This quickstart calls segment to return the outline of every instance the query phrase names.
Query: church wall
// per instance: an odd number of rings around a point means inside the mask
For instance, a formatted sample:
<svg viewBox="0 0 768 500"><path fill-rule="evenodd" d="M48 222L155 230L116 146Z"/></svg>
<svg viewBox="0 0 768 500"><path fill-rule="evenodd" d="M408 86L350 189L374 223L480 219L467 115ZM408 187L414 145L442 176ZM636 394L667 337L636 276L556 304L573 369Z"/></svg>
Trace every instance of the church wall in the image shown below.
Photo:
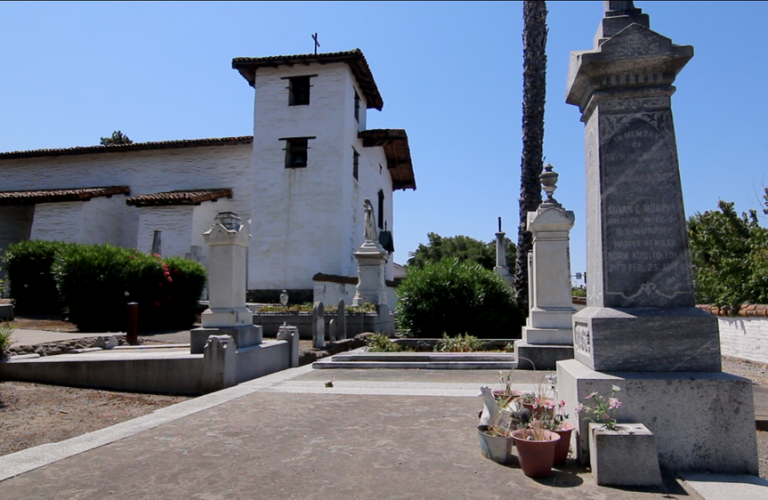
<svg viewBox="0 0 768 500"><path fill-rule="evenodd" d="M81 233L78 242L85 244L96 244L107 243L117 246L122 244L122 220L126 197L121 195L117 195L110 198L104 197L93 198L83 204L82 211Z"/></svg>
<svg viewBox="0 0 768 500"><path fill-rule="evenodd" d="M255 85L253 183L254 187L248 289L313 289L312 276L318 272L341 275L344 271L342 204L342 179L352 176L352 142L344 137L345 84L349 70L345 63L326 64L258 69ZM279 138L310 137L306 168L285 168L285 142ZM287 77L318 74L311 79L310 104L303 106L288 106Z"/></svg>
<svg viewBox="0 0 768 500"><path fill-rule="evenodd" d="M25 205L23 206L0 206L0 255L6 250L10 244L16 243L30 238L34 210L34 205Z"/></svg>
<svg viewBox="0 0 768 500"><path fill-rule="evenodd" d="M233 188L232 209L245 219L250 219L252 183L251 173L252 149L249 144L220 146L81 155L4 160L0 164L0 174L3 180L3 190L61 189L103 186L126 185L131 188L131 196L167 191L188 189L228 187ZM138 244L139 228L139 209L126 206L122 210L121 245L135 248ZM49 209L35 210L37 232L33 231L32 238L57 239L52 236L60 233L75 234L58 226L57 222L38 225L38 215L50 218ZM71 221L63 220L59 222L71 225ZM189 246L189 235L184 245Z"/></svg>
<svg viewBox="0 0 768 500"><path fill-rule="evenodd" d="M72 202L35 204L34 216L30 238L48 241L80 242L82 231L82 219L83 205L88 202L78 201Z"/></svg>
<svg viewBox="0 0 768 500"><path fill-rule="evenodd" d="M193 216L194 206L167 206L163 207L141 207L140 212L137 249L146 253L151 253L155 230L161 230L161 255L166 256L183 256L189 252L192 240Z"/></svg>

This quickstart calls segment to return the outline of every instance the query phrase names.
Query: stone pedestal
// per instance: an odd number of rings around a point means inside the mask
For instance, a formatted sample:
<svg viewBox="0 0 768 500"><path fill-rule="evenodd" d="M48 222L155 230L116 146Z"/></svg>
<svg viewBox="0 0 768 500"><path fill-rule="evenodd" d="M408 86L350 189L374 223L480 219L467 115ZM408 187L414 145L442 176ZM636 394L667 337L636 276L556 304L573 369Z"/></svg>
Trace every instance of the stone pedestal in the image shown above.
<svg viewBox="0 0 768 500"><path fill-rule="evenodd" d="M352 304L358 306L366 303L370 303L378 305L387 305L387 293L385 279L385 266L388 260L388 252L377 242L369 240L363 243L360 247L353 255L358 261L358 281L354 298Z"/></svg>
<svg viewBox="0 0 768 500"><path fill-rule="evenodd" d="M250 237L247 226L241 223L239 217L231 212L222 212L217 215L211 228L202 235L210 248L208 272L209 306L201 315L202 327L191 331L191 353L202 353L209 335L228 335L232 337L237 348L241 348L260 344L262 340L262 328L253 324L253 313L246 305L246 259Z"/></svg>
<svg viewBox="0 0 768 500"><path fill-rule="evenodd" d="M506 257L505 233L501 231L501 218L499 218L499 232L495 233L496 239L496 264L493 271L500 276L511 287L512 281L508 265L507 266Z"/></svg>
<svg viewBox="0 0 768 500"><path fill-rule="evenodd" d="M675 45L669 39L649 29L649 18L629 2L605 2L607 9L592 50L571 53L566 102L579 107L585 127L588 274L587 307L573 316L575 360L557 362L559 394L571 408L595 390L607 395L613 383L622 388L618 422L642 422L655 434L660 467L672 472L691 471L756 474L758 470L751 382L721 372L717 319L696 309L671 103L675 77L693 55L693 47ZM584 420L580 423L579 456L583 463L588 460L587 430Z"/></svg>
<svg viewBox="0 0 768 500"><path fill-rule="evenodd" d="M534 212L528 212L527 228L533 235L533 247L529 273L529 314L526 324L522 329L523 339L514 342L518 360L518 368L553 370L559 360L573 358L573 340L571 320L575 310L572 306L572 292L570 280L569 233L575 222L574 212L563 209L549 193L549 198ZM552 165L547 165L541 181L548 181L544 188L554 193L557 174L552 171Z"/></svg>
<svg viewBox="0 0 768 500"><path fill-rule="evenodd" d="M591 458L590 465L597 484L611 486L656 487L663 484L659 466L655 437L651 431L643 424L622 424L619 429L614 431L605 429L602 424L589 424Z"/></svg>

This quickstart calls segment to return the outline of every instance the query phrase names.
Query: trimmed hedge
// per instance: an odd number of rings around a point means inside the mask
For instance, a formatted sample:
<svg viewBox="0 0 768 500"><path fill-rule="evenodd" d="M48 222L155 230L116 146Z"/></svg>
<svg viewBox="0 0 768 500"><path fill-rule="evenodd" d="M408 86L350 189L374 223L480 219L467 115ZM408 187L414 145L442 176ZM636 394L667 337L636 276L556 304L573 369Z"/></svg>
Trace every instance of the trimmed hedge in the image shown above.
<svg viewBox="0 0 768 500"><path fill-rule="evenodd" d="M498 275L475 263L445 260L438 263L428 264L422 269L409 267L407 276L397 289L398 300L397 313L400 328L410 331L408 336L420 338L441 338L444 333L450 336L467 334L480 338L501 338L508 339L520 337L522 320L517 309L513 292Z"/></svg>
<svg viewBox="0 0 768 500"><path fill-rule="evenodd" d="M190 327L194 323L197 303L206 281L206 270L200 263L176 257L164 259L134 250L106 245L73 245L63 248L56 256L52 270L61 299L68 308L69 320L76 324L81 331L125 331L127 318L126 307L127 302L137 302L139 306L139 329L143 331Z"/></svg>
<svg viewBox="0 0 768 500"><path fill-rule="evenodd" d="M11 295L15 302L14 306L17 311L30 313L61 313L63 305L60 300L55 281L50 271L57 252L71 244L57 241L26 240L9 246L3 257L6 269L11 286Z"/></svg>

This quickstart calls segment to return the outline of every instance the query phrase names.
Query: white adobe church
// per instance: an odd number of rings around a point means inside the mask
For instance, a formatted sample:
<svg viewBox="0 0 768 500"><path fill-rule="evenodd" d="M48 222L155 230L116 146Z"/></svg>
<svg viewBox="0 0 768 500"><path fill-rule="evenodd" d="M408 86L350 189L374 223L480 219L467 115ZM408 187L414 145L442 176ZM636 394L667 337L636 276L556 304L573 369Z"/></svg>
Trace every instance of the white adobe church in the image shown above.
<svg viewBox="0 0 768 500"><path fill-rule="evenodd" d="M363 200L368 197L373 203L382 246L393 252L393 191L416 188L407 135L403 129L366 130L366 110L383 108L383 101L366 60L359 49L345 52L233 59L232 65L255 90L253 136L49 149L0 153L0 252L10 244L27 239L55 240L85 243L106 243L151 252L154 230L161 230L162 254L184 256L201 254L204 263L208 251L202 237L218 211L232 211L251 223L252 238L249 249L247 287L261 297L277 295L281 289L318 293L318 282L339 287L340 297L355 294L348 277L357 276L357 263L352 254L363 242ZM390 258L385 274L388 281L394 278L394 264Z"/></svg>

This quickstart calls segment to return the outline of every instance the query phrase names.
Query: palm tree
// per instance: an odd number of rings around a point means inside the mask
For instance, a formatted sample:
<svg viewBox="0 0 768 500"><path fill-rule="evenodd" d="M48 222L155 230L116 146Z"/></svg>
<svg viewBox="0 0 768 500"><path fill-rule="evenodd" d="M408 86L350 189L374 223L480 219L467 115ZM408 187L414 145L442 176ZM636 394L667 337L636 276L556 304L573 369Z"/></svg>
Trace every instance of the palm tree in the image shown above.
<svg viewBox="0 0 768 500"><path fill-rule="evenodd" d="M546 91L546 44L547 32L546 19L547 11L545 1L525 0L523 13L524 19L523 41L524 47L523 136L523 145L521 169L521 187L519 205L520 218L515 275L515 287L517 292L518 304L522 314L527 318L529 305L527 256L532 248L532 234L526 230L527 212L537 210L542 200L539 176L542 172L543 160L544 113Z"/></svg>

